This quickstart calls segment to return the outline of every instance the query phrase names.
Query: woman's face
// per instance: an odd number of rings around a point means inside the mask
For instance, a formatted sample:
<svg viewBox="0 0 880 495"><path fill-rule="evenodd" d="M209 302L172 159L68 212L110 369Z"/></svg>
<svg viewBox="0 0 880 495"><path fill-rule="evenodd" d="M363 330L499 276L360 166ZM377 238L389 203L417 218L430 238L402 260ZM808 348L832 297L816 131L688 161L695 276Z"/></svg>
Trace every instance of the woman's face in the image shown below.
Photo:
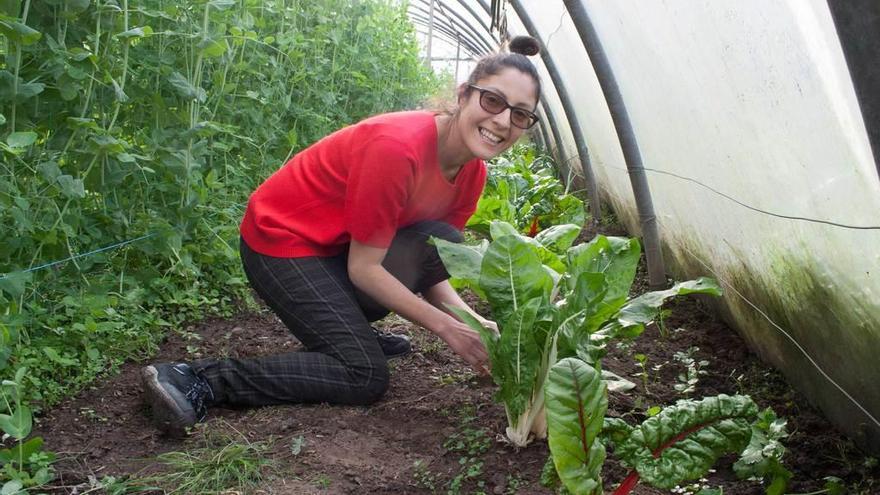
<svg viewBox="0 0 880 495"><path fill-rule="evenodd" d="M493 114L483 109L480 104L481 91L471 88L470 93L467 97L462 97L458 119L458 128L464 145L474 156L487 160L496 156L513 145L525 130L511 124L510 117L511 109L507 108L498 114ZM506 68L497 74L486 77L477 81L476 86L491 91L504 98L509 105L532 111L536 106L536 85L531 76L513 68Z"/></svg>

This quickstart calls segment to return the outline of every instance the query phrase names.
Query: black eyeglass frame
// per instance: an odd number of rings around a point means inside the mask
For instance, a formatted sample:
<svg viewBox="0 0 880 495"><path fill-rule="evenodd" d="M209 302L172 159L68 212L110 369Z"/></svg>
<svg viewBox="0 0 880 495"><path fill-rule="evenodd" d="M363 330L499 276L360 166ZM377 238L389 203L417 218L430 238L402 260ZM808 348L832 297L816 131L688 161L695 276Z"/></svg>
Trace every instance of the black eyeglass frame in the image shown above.
<svg viewBox="0 0 880 495"><path fill-rule="evenodd" d="M479 103L481 108L488 112L496 115L502 113L507 109L511 109L510 123L515 127L526 130L531 128L539 121L539 117L535 113L520 107L510 105L504 97L491 89L481 87L473 84L469 84L468 87L479 91ZM489 93L498 98L504 103L505 107L499 111L495 112L486 107L483 101L483 99L486 93ZM513 122L513 111L523 112L528 116L530 123L527 127L523 127Z"/></svg>

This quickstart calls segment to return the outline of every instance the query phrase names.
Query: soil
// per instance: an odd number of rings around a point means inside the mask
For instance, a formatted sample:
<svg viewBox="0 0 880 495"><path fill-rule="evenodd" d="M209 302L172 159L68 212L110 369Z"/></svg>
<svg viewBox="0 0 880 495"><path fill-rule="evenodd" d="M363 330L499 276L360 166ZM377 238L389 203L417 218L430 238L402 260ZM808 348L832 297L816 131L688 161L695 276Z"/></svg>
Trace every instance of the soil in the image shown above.
<svg viewBox="0 0 880 495"><path fill-rule="evenodd" d="M546 442L538 441L519 451L499 439L507 423L502 406L492 401L495 387L489 379L478 377L436 337L393 316L382 322L384 329L412 336L415 353L391 362L392 382L386 397L368 408L315 405L276 406L249 410L211 409L209 419L184 439L164 438L150 423L149 412L142 401L138 362L125 365L118 375L101 380L94 387L44 413L34 430L58 456L56 480L47 492L59 494L124 493L110 487L110 480L140 479L171 472L156 456L170 452L196 452L207 445L219 449L230 442L264 448L262 478L256 485L223 492L266 494L423 494L432 493L551 494L538 481L548 453ZM638 384L631 392L610 394L608 415L641 422L648 407L673 403L683 396L673 387L684 366L673 356L689 350L697 361L708 360L691 397L741 393L750 394L761 407L771 407L789 422L785 466L794 473L788 493L805 493L822 489L826 475L845 480L853 493L880 494L880 470L875 459L857 450L775 371L764 364L746 347L742 339L711 311L706 301L684 297L667 306L672 311L663 321L663 331L655 324L631 344L612 346L603 367ZM248 357L299 348L299 344L269 311L241 313L229 319L208 319L169 336L154 359L158 362L187 360L211 356ZM762 494L764 489L758 481L738 481L731 468L735 457L724 457L700 485L723 488L724 495ZM603 472L605 489L611 491L628 473L610 451ZM633 494L656 494L665 492L639 484ZM170 480L164 486L167 492L190 493ZM635 292L645 291L645 276L641 269ZM646 356L645 376L634 357L637 353ZM605 228L604 233L626 235L618 227Z"/></svg>

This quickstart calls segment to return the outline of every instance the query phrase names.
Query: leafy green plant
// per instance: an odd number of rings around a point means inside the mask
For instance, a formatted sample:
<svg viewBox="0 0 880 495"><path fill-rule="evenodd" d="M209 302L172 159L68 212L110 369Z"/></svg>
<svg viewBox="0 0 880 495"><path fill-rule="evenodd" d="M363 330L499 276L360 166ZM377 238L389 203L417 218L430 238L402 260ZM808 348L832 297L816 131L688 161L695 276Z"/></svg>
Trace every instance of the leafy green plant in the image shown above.
<svg viewBox="0 0 880 495"><path fill-rule="evenodd" d="M480 489L486 484L481 478L484 473L482 456L487 452L492 442L490 435L486 429L473 426L474 416L467 415L463 419L463 425L454 433L447 438L443 445L447 452L459 455L459 468L458 472L449 483L447 493L453 495L461 493L464 485L467 481L474 482Z"/></svg>
<svg viewBox="0 0 880 495"><path fill-rule="evenodd" d="M605 459L605 448L599 439L607 404L607 390L601 379L601 374L591 366L576 358L567 358L560 361L551 368L546 391L548 430L548 442L555 470L564 486L572 493L587 495L602 495L601 468Z"/></svg>
<svg viewBox="0 0 880 495"><path fill-rule="evenodd" d="M14 447L0 450L0 460L3 476L7 480L0 491L5 494L26 493L26 489L44 485L53 479L54 475L51 465L55 458L54 454L42 451L43 441L42 437L35 437L25 440L30 435L33 425L33 415L30 408L22 402L21 387L27 372L27 368L19 368L16 372L13 380L3 380L0 389L4 404L11 414L0 414L0 427L4 434L17 442Z"/></svg>
<svg viewBox="0 0 880 495"><path fill-rule="evenodd" d="M676 376L677 383L674 385L674 389L684 397L688 397L694 392L699 381L699 377L708 374L703 368L709 365L709 360L696 360L694 357L695 353L699 351L698 347L693 346L684 351L676 352L673 357L674 360L679 362L684 367L684 371Z"/></svg>
<svg viewBox="0 0 880 495"><path fill-rule="evenodd" d="M518 231L534 237L539 231L552 226L569 224L583 225L585 221L584 202L564 188L558 178L556 168L549 157L537 154L536 147L518 144L489 163L487 182L475 212L467 224L468 228L488 236L492 220L500 220L514 225Z"/></svg>
<svg viewBox="0 0 880 495"><path fill-rule="evenodd" d="M648 358L645 354L637 353L633 356L636 361L636 363L640 370L638 373L642 383L644 393L647 395L649 394L648 385L649 379L648 364Z"/></svg>
<svg viewBox="0 0 880 495"><path fill-rule="evenodd" d="M435 239L441 257L450 273L485 294L501 334L486 329L468 315L458 312L459 316L480 333L492 364L492 376L499 388L496 399L504 404L508 420L507 437L514 445L525 446L533 435L539 438L546 436L544 417L544 388L550 368L561 358L576 356L589 363L595 363L604 353L605 347L612 339L636 337L660 310L663 301L675 295L692 293L721 294L718 285L708 278L678 284L667 290L648 293L632 299L627 298L641 251L637 240L598 236L588 243L570 247L579 230L579 226L557 226L533 238L521 235L509 224L495 220L489 227L493 241L474 248Z"/></svg>
<svg viewBox="0 0 880 495"><path fill-rule="evenodd" d="M774 411L769 408L759 413L757 420L752 424L751 438L748 445L742 453L740 458L733 466L737 476L743 479L759 479L767 484L767 495L782 495L786 490L789 481L794 475L782 465L782 458L786 450L782 442L789 435L786 429L786 420L777 417Z"/></svg>
<svg viewBox="0 0 880 495"><path fill-rule="evenodd" d="M657 415L647 419L639 427L632 427L622 420L615 418L606 418L603 434L613 446L616 455L633 470L615 491L615 495L624 495L630 492L641 479L655 487L669 489L687 480L697 479L706 473L722 454L742 452L749 443L752 435L752 422L758 415L758 408L748 396L728 396L724 394L695 401L680 401L674 405L665 408Z"/></svg>

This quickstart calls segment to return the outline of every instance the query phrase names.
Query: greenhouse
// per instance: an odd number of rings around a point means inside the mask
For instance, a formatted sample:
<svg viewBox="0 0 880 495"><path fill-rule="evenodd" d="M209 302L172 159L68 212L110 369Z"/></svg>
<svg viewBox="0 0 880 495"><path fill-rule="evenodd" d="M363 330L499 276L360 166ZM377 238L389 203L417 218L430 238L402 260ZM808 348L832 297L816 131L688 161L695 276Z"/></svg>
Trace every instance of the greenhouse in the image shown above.
<svg viewBox="0 0 880 495"><path fill-rule="evenodd" d="M880 263L880 183L880 6L875 0L41 0L0 1L0 430L0 493L553 494L828 495L880 493Z"/></svg>

